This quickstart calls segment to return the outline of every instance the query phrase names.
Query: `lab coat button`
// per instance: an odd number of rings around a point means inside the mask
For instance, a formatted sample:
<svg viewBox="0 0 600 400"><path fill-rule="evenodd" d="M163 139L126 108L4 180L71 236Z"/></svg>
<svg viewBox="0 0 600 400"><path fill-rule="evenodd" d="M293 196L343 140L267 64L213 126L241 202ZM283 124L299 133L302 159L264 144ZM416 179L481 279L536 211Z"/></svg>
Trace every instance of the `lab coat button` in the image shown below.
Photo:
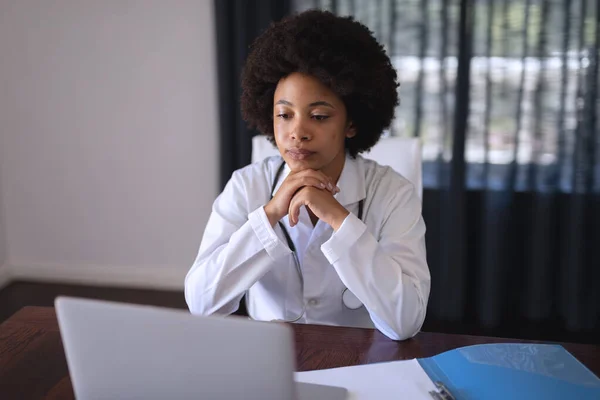
<svg viewBox="0 0 600 400"><path fill-rule="evenodd" d="M320 302L317 299L313 298L314 299L310 299L308 303L311 306L315 306Z"/></svg>

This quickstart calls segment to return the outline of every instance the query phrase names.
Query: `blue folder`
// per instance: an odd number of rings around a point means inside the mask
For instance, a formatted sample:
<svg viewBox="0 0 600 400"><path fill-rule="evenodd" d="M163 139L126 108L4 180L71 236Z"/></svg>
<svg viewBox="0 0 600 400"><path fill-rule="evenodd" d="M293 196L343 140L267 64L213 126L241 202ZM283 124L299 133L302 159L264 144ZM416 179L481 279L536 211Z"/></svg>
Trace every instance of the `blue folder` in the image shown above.
<svg viewBox="0 0 600 400"><path fill-rule="evenodd" d="M440 393L431 393L433 398L442 400L449 399L463 400L480 399L502 400L511 399L581 399L589 399L600 400L600 379L596 376L560 345L532 344L486 344L459 348L428 358L418 359L419 363L434 383L439 383Z"/></svg>

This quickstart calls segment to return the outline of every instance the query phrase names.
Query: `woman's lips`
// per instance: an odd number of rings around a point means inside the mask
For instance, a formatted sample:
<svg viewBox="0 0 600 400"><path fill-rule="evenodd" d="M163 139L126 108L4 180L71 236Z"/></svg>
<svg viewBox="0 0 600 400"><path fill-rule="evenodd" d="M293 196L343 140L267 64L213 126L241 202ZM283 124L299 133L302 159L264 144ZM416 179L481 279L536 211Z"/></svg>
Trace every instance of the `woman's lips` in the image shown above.
<svg viewBox="0 0 600 400"><path fill-rule="evenodd" d="M303 149L290 149L286 151L289 157L295 160L304 160L315 154L315 152Z"/></svg>

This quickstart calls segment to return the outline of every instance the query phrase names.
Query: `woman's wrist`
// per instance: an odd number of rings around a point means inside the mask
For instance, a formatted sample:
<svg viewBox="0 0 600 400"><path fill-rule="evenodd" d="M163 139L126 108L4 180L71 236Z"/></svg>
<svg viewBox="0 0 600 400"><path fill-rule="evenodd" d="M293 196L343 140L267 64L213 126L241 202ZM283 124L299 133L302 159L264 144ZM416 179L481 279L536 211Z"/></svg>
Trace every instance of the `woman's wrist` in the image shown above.
<svg viewBox="0 0 600 400"><path fill-rule="evenodd" d="M337 232L337 231L341 226L347 217L350 213L344 207L340 205L340 208L336 208L336 209L333 213L330 221L330 225L333 229L333 230Z"/></svg>
<svg viewBox="0 0 600 400"><path fill-rule="evenodd" d="M278 217L278 215L274 209L273 211L273 204L269 201L263 208L271 226L272 227L274 227L281 218L282 217Z"/></svg>

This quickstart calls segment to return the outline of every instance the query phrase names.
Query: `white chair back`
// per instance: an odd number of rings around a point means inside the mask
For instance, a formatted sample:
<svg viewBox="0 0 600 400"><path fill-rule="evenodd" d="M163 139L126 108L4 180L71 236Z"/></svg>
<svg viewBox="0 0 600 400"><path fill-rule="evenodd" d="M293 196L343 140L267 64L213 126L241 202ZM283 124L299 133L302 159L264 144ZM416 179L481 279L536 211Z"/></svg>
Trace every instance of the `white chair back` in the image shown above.
<svg viewBox="0 0 600 400"><path fill-rule="evenodd" d="M422 171L421 144L419 138L389 137L380 140L369 152L361 154L364 158L371 159L382 165L389 166L410 181L414 186L420 199L422 199ZM253 137L252 148L252 163L260 161L269 156L279 155L279 151L268 140L265 135L258 135Z"/></svg>

